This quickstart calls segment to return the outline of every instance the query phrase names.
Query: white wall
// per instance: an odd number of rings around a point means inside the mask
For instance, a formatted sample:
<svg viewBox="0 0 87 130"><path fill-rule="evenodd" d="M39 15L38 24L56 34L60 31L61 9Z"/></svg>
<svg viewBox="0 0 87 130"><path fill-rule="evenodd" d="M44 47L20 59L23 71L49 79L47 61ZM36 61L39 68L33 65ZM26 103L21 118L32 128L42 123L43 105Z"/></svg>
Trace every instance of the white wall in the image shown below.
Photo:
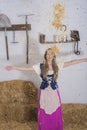
<svg viewBox="0 0 87 130"><path fill-rule="evenodd" d="M11 43L13 39L12 38L12 32L8 32L9 52L10 58L7 62L5 48L4 32L0 32L0 81L4 81L16 79L31 80L38 86L39 86L40 82L39 77L33 72L28 72L22 71L24 72L17 71L15 70L10 72L6 71L4 67L7 65L29 66L38 62L41 62L43 58L42 59L45 49L51 46L51 44L49 45L41 45L39 42L39 33L45 33L46 35L47 40L52 40L53 36L56 32L55 27L54 29L52 25L53 15L53 8L55 4L59 2L59 3L64 4L64 1L66 2L66 16L64 20L63 18L63 23L67 25L67 30L69 34L71 30L75 30L73 29L79 30L80 36L79 49L82 53L79 55L75 55L73 52L73 43L59 44L57 44L61 50L61 54L56 57L60 60L68 61L73 59L77 59L85 57L87 57L87 41L86 37L87 31L87 0L81 0L83 1L76 0L70 1L72 0L44 0L45 1L40 0L34 1L36 0L18 0L13 2L12 0L0 0L0 12L6 14L10 19L12 24L22 24L26 23L24 17L18 17L18 15L25 14L29 14L33 13L34 15L30 16L28 19L28 23L30 23L32 28L30 32L29 33L29 64L26 64L26 39L25 32L21 32L21 31L15 33L16 37L16 41L18 41L18 43ZM76 103L87 103L87 63L80 63L80 64L64 68L59 78L59 86L61 94L62 102L65 103L73 102Z"/></svg>

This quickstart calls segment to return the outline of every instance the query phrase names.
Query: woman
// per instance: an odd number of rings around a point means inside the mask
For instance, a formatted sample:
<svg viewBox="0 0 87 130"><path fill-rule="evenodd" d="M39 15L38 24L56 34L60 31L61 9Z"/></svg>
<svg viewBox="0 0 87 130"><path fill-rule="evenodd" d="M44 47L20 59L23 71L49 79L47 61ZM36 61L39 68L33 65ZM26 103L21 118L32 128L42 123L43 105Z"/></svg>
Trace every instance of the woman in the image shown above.
<svg viewBox="0 0 87 130"><path fill-rule="evenodd" d="M28 68L24 67L20 67L8 66L5 68L8 70L14 70L12 69L21 70L35 70L40 76L42 80L39 91L38 92L38 130L63 130L63 123L62 110L60 97L59 92L57 81L58 77L58 73L61 68L65 67L82 62L87 62L87 58L82 59L74 60L68 62L60 63L57 64L56 62L56 58L55 54L51 48L47 49L44 55L44 62L40 64L34 65L33 66Z"/></svg>

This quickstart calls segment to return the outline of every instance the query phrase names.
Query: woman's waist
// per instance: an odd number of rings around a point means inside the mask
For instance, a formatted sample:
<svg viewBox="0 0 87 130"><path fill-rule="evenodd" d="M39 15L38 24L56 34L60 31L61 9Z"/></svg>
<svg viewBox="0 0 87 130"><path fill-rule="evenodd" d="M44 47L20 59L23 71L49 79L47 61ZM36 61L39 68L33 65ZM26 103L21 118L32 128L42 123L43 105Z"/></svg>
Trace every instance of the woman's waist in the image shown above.
<svg viewBox="0 0 87 130"><path fill-rule="evenodd" d="M42 80L40 88L43 89L47 88L48 86L52 88L53 89L54 89L58 88L58 84L57 81L53 80L48 81L50 80Z"/></svg>

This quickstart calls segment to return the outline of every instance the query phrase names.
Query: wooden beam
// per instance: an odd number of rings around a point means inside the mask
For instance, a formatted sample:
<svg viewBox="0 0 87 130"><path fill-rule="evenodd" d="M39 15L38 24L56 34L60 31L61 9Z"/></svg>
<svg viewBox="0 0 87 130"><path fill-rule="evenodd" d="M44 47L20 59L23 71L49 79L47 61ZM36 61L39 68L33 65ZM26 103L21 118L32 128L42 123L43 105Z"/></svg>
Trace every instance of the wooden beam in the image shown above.
<svg viewBox="0 0 87 130"><path fill-rule="evenodd" d="M15 31L23 31L26 30L26 28L27 28L27 30L31 30L31 24L28 24L26 25L26 24L13 24L11 27L6 27L6 29L7 31L12 31L15 30ZM0 31L4 31L5 30L5 27L0 27ZM26 27L27 26L27 27Z"/></svg>

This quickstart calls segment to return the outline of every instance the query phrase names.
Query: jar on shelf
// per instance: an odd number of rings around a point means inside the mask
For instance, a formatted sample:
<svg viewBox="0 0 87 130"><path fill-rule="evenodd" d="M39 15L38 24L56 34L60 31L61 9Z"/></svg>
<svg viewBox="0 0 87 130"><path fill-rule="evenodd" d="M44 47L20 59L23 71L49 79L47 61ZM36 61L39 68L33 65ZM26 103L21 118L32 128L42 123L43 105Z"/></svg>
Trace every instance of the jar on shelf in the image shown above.
<svg viewBox="0 0 87 130"><path fill-rule="evenodd" d="M39 37L39 42L41 43L45 43L45 34L40 34Z"/></svg>

